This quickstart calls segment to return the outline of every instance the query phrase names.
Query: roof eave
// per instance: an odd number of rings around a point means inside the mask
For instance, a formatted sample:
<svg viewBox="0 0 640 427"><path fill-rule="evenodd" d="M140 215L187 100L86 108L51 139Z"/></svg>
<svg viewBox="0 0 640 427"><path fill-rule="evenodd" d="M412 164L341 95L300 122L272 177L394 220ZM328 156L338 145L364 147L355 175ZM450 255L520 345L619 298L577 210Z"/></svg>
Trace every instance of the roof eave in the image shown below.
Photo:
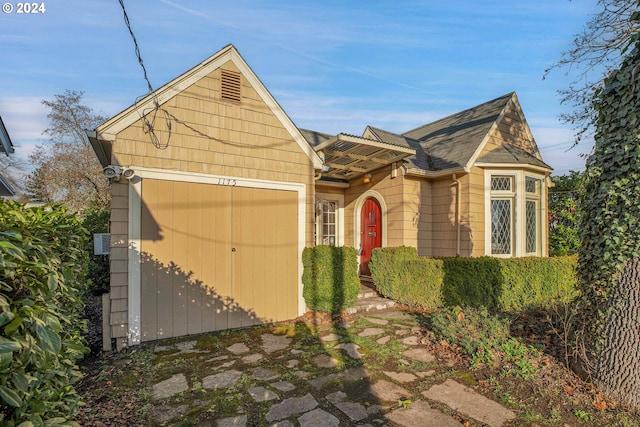
<svg viewBox="0 0 640 427"><path fill-rule="evenodd" d="M550 174L554 169L549 166L541 166L529 164L521 163L497 163L479 162L475 162L474 166L485 168L499 168L512 169L517 168L521 169L524 168L537 171L542 172L546 174Z"/></svg>
<svg viewBox="0 0 640 427"><path fill-rule="evenodd" d="M1 175L0 176L0 196L6 197L10 197L15 195L15 191L7 180Z"/></svg>
<svg viewBox="0 0 640 427"><path fill-rule="evenodd" d="M111 156L112 144L115 139L115 135L105 134L99 134L97 131L85 130L90 143L101 165L104 167L108 166L111 162Z"/></svg>
<svg viewBox="0 0 640 427"><path fill-rule="evenodd" d="M466 173L470 173L470 168L460 166L460 167L451 168L435 171L430 171L421 169L413 168L408 168L406 174L406 175L427 178L438 178L448 176L453 174Z"/></svg>

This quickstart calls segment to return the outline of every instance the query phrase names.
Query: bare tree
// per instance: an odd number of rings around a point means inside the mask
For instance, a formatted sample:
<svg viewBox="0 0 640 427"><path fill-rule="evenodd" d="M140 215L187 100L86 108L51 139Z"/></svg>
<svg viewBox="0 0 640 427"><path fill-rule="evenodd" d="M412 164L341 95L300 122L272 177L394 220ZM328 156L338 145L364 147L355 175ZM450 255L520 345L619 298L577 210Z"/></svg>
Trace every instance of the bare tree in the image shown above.
<svg viewBox="0 0 640 427"><path fill-rule="evenodd" d="M561 103L572 106L572 111L560 116L562 121L572 125L576 131L576 145L587 134L592 130L597 118L597 114L593 107L592 102L595 91L603 86L603 81L611 72L619 67L626 51L638 34L640 26L637 20L632 19L633 14L638 14L639 0L599 0L598 4L603 8L587 22L582 32L576 35L572 42L572 48L562 53L562 58L545 72L545 76L554 70L565 69L567 75L575 76L568 88L560 91Z"/></svg>
<svg viewBox="0 0 640 427"><path fill-rule="evenodd" d="M49 127L43 132L50 137L50 144L38 146L30 158L35 167L34 172L28 177L27 188L33 198L42 201L53 201L65 204L73 211L81 211L90 206L107 207L110 199L108 183L103 174L99 163L88 141L84 130L96 128L105 119L81 103L83 92L66 90L64 94L55 95L54 100L41 102L48 108Z"/></svg>

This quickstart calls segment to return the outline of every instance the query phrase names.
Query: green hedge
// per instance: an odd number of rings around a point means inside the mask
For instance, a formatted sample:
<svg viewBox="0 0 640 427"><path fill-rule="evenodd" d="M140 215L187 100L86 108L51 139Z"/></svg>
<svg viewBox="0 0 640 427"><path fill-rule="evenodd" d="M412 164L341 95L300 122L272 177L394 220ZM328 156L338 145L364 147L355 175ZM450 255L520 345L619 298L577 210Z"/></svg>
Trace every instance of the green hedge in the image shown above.
<svg viewBox="0 0 640 427"><path fill-rule="evenodd" d="M507 259L490 257L433 259L417 256L415 248L400 247L374 249L370 264L373 279L381 294L403 304L428 309L433 309L445 306L461 306L484 307L508 311L520 311L535 308L548 307L558 303L569 302L577 296L577 284L575 272L577 261L575 256L544 258L523 258Z"/></svg>
<svg viewBox="0 0 640 427"><path fill-rule="evenodd" d="M80 296L86 286L87 253L83 251L88 235L76 216L68 214L66 208L59 206L28 208L14 202L0 200L0 425L78 425L67 420L73 416L79 404L79 398L72 385L82 376L75 363L86 351L81 336L84 325L80 315L83 305Z"/></svg>
<svg viewBox="0 0 640 427"><path fill-rule="evenodd" d="M403 246L395 248L378 248L373 251L369 265L373 280L376 284L378 292L387 297L403 304L426 309L433 309L443 306L442 293L443 280L442 269L442 260L418 257L416 248Z"/></svg>
<svg viewBox="0 0 640 427"><path fill-rule="evenodd" d="M360 283L358 275L357 253L354 248L346 247L317 246L312 248L305 248L302 255L304 269L302 278L303 284L303 296L308 307L315 310L332 313L341 311L354 305L360 290Z"/></svg>

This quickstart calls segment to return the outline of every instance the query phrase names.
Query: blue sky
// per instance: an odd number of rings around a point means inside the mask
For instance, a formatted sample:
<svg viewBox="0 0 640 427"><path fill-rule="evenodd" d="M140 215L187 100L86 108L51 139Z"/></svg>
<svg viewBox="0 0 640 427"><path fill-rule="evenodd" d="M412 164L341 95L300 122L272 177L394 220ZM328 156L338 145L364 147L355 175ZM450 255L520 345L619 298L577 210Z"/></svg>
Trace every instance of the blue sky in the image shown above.
<svg viewBox="0 0 640 427"><path fill-rule="evenodd" d="M515 90L545 160L560 174L585 167L579 153L588 153L592 146L587 142L567 152L573 143L573 130L559 121L558 115L569 108L561 105L556 90L566 88L571 79L558 70L543 80L544 71L557 60L591 16L598 12L597 0L566 1L562 0L526 0L374 1L245 1L124 0L153 88L157 88L232 43L298 127L333 133L361 134L367 124L400 133ZM42 133L47 126L46 111L40 102L68 89L85 91L84 103L108 118L130 105L148 90L117 0L46 0L44 14L23 14L13 13L0 13L0 113L16 147L17 154L25 158L35 144L47 142Z"/></svg>

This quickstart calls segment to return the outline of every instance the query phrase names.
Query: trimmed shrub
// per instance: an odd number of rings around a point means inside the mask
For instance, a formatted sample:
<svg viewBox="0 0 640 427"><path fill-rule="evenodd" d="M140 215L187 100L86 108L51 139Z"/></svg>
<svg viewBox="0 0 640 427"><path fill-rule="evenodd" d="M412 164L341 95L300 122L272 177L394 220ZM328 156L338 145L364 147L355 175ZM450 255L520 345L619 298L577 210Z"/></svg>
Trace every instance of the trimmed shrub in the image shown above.
<svg viewBox="0 0 640 427"><path fill-rule="evenodd" d="M86 352L81 336L84 323L79 316L83 305L80 297L86 287L87 254L84 250L88 235L77 217L68 213L66 208L58 205L34 208L27 208L15 202L0 200L0 424L5 425L51 425L78 425L67 420L74 415L81 400L72 386L81 376L75 362Z"/></svg>
<svg viewBox="0 0 640 427"><path fill-rule="evenodd" d="M400 276L404 270L404 262L410 260L418 259L417 249L413 247L401 246L399 247L375 248L372 252L369 268L371 272L372 279L376 284L378 292L393 299L392 295L398 295L398 288L402 282Z"/></svg>
<svg viewBox="0 0 640 427"><path fill-rule="evenodd" d="M357 270L357 253L354 248L348 247L317 246L312 248L305 248L302 255L304 269L302 278L303 284L303 296L308 307L315 310L329 313L338 312L354 305L360 290L360 282Z"/></svg>
<svg viewBox="0 0 640 427"><path fill-rule="evenodd" d="M507 259L490 257L430 259L425 257L418 257L414 248L400 247L392 248L374 249L370 264L372 276L379 292L383 295L403 304L428 309L451 306L483 307L505 311L520 311L536 308L546 308L556 304L570 302L578 295L576 273L577 258L572 256L545 258L523 258Z"/></svg>
<svg viewBox="0 0 640 427"><path fill-rule="evenodd" d="M399 264L397 271L386 280L384 289L378 285L377 289L382 295L402 304L425 309L435 309L443 306L443 298L442 294L443 282L443 278L442 269L443 261L439 259L431 259L424 257L412 259L405 260Z"/></svg>
<svg viewBox="0 0 640 427"><path fill-rule="evenodd" d="M502 292L503 285L502 268L502 259L492 257L470 258L456 257L458 258L448 258L443 260L443 294L446 305L451 306L463 306L497 308L499 298Z"/></svg>

